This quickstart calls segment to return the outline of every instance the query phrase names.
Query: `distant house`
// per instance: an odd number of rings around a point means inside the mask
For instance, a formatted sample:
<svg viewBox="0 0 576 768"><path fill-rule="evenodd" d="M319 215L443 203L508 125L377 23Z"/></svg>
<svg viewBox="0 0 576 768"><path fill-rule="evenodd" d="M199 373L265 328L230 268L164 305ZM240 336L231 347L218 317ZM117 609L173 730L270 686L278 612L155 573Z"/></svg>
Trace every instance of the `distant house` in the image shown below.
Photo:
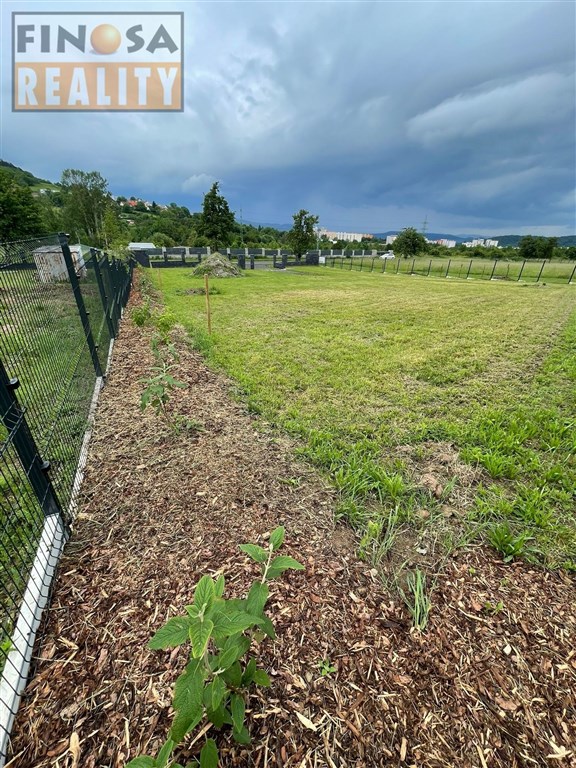
<svg viewBox="0 0 576 768"><path fill-rule="evenodd" d="M51 282L68 281L68 274L62 251L60 245L47 245L36 248L33 252L33 256L40 281L46 283ZM76 274L81 278L86 276L86 269L84 255L89 253L90 247L83 244L69 245Z"/></svg>

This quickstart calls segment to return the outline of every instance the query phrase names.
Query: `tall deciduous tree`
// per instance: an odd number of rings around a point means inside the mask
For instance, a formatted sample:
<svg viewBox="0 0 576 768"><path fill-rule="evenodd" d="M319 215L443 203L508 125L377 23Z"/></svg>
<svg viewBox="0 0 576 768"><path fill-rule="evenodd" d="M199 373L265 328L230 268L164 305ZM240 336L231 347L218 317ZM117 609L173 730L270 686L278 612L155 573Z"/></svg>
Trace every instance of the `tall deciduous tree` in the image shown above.
<svg viewBox="0 0 576 768"><path fill-rule="evenodd" d="M106 244L106 235L104 225L105 214L110 204L110 197L107 181L96 171L89 172L73 169L68 169L62 172L61 185L64 196L63 218L65 227L70 231L74 240L81 241L87 241L87 244L101 246Z"/></svg>
<svg viewBox="0 0 576 768"><path fill-rule="evenodd" d="M212 247L217 248L223 246L227 246L232 240L235 222L234 213L230 211L228 203L223 195L219 194L219 182L214 182L211 188L204 198L202 214L197 229L199 236L204 237L209 241Z"/></svg>
<svg viewBox="0 0 576 768"><path fill-rule="evenodd" d="M519 242L520 255L523 260L536 259L540 260L549 259L554 255L554 250L557 245L557 238L553 237L549 238L529 235L522 238Z"/></svg>
<svg viewBox="0 0 576 768"><path fill-rule="evenodd" d="M396 252L405 258L414 257L420 253L426 252L427 248L427 242L425 237L414 228L410 227L401 231L395 240L392 247Z"/></svg>
<svg viewBox="0 0 576 768"><path fill-rule="evenodd" d="M18 182L11 173L0 168L0 242L20 240L41 234L44 229L39 205L33 196L30 188Z"/></svg>
<svg viewBox="0 0 576 768"><path fill-rule="evenodd" d="M314 230L315 225L318 223L319 218L310 213L302 208L298 213L292 215L294 223L292 229L288 232L287 239L293 250L298 259L309 249L314 247L316 240L316 236Z"/></svg>

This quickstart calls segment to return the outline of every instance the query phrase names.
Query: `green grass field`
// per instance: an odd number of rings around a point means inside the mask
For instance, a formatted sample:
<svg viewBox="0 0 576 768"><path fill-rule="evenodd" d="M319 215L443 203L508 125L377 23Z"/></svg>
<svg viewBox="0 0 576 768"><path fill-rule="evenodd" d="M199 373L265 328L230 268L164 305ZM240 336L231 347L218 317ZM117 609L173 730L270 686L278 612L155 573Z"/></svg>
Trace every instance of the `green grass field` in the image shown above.
<svg viewBox="0 0 576 768"><path fill-rule="evenodd" d="M188 293L201 284L186 268L151 272L163 295L167 313L184 325L210 363L230 374L249 407L267 421L301 438L300 453L326 473L341 495L339 513L364 532L362 550L381 562L403 538L432 540L438 552L448 553L458 544L476 539L490 541L507 561L517 556L551 567L576 568L575 464L576 294L573 286L421 278L317 267L283 272L247 272L242 279L212 280L219 293L211 296L213 335L206 336L205 297Z"/></svg>

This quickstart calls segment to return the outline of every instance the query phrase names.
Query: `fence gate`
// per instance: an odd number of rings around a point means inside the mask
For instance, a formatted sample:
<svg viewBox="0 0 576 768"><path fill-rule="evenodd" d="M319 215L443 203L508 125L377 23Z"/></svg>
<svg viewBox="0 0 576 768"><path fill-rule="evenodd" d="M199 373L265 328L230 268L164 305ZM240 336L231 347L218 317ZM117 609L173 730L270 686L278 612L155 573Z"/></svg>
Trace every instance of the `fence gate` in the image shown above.
<svg viewBox="0 0 576 768"><path fill-rule="evenodd" d="M70 247L65 234L31 241L0 245L0 553L0 766L4 766L16 710L28 677L36 633L49 598L54 573L69 533L87 452L90 425L120 319L130 289L131 266L81 246Z"/></svg>

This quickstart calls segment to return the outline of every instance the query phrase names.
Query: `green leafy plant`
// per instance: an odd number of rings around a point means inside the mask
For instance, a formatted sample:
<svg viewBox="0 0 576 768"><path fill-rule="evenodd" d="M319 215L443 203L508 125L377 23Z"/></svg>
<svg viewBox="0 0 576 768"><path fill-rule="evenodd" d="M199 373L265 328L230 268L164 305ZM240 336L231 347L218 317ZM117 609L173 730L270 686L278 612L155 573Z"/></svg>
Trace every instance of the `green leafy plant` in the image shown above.
<svg viewBox="0 0 576 768"><path fill-rule="evenodd" d="M502 555L505 563L511 562L514 558L522 556L526 553L526 545L531 537L525 532L515 535L511 529L508 523L503 523L493 527L488 533L488 538L493 547Z"/></svg>
<svg viewBox="0 0 576 768"><path fill-rule="evenodd" d="M142 327L150 321L152 314L149 300L146 300L145 303L133 309L131 315L132 320L137 326Z"/></svg>
<svg viewBox="0 0 576 768"><path fill-rule="evenodd" d="M141 410L144 411L149 405L155 410L156 414L166 417L166 406L170 398L170 392L176 388L185 388L186 384L174 378L170 373L171 366L164 361L159 364L152 367L154 373L149 377L141 380L145 387L142 393L140 403Z"/></svg>
<svg viewBox="0 0 576 768"><path fill-rule="evenodd" d="M331 662L329 658L325 658L320 661L318 665L322 676L327 676L336 672L337 672L337 668Z"/></svg>
<svg viewBox="0 0 576 768"><path fill-rule="evenodd" d="M267 636L273 639L275 635L273 624L263 611L269 596L268 582L280 576L288 569L303 570L304 566L290 556L274 555L283 544L285 532L282 526L271 532L267 548L252 544L242 544L240 549L261 566L261 578L253 582L245 599L224 599L225 580L222 574L216 580L207 575L202 577L195 588L193 604L186 606L186 614L171 618L152 638L148 646L154 650L162 650L190 643L190 655L188 665L175 683L172 704L175 713L169 736L155 759L147 756L136 757L126 768L183 768L172 760L172 753L185 736L206 719L217 729L230 725L235 742L248 745L251 738L244 723L247 695L252 684L266 687L271 684L267 673L257 665L257 659L249 654L254 643L259 643ZM200 768L215 768L218 764L218 749L213 739L208 739L202 749L199 762ZM198 761L188 762L186 768L198 765Z"/></svg>
<svg viewBox="0 0 576 768"><path fill-rule="evenodd" d="M155 334L151 340L151 349L156 362L152 369L152 375L140 380L144 387L140 401L140 407L143 412L149 405L155 410L156 414L163 417L170 425L175 433L179 434L186 426L184 417L169 418L166 409L171 395L171 391L177 388L185 388L186 384L176 379L171 373L174 362L178 362L179 356L173 344L169 342L161 335ZM193 422L194 429L198 429L202 426L197 422ZM165 358L169 358L170 362Z"/></svg>
<svg viewBox="0 0 576 768"><path fill-rule="evenodd" d="M157 311L152 314L154 324L160 333L165 337L174 326L176 324L177 320L174 314L168 310L165 309L160 312Z"/></svg>

